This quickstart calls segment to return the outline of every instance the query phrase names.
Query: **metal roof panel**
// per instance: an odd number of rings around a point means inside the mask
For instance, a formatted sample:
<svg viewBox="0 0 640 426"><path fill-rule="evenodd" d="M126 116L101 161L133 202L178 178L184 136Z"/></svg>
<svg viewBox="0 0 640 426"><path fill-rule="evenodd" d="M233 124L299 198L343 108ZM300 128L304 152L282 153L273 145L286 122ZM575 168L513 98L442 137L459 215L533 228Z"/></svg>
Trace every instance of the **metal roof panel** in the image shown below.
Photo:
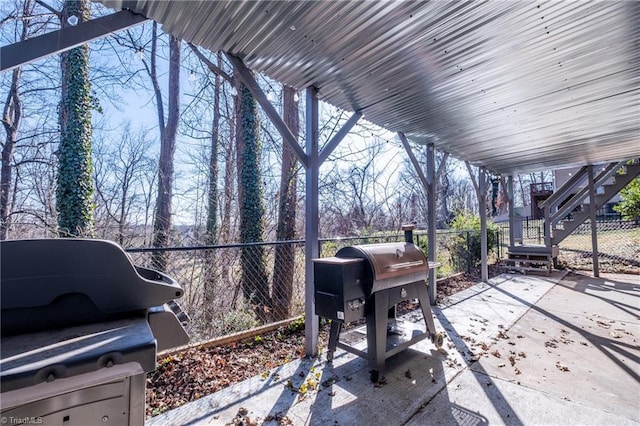
<svg viewBox="0 0 640 426"><path fill-rule="evenodd" d="M161 23L164 30L212 51L223 50L241 57L249 68L296 88L316 85L323 100L348 111L363 110L367 120L393 131L401 131L416 142L434 142L436 148L497 173L509 174L580 164L620 160L640 156L640 2L623 1L460 1L205 1L100 0L114 9L127 7Z"/></svg>

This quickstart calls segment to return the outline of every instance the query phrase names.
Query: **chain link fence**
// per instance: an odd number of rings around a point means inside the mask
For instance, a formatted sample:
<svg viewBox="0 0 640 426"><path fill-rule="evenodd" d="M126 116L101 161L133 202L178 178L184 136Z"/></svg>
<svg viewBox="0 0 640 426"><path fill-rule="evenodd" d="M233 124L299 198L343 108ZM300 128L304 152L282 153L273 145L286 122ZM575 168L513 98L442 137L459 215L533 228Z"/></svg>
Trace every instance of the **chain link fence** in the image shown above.
<svg viewBox="0 0 640 426"><path fill-rule="evenodd" d="M184 289L184 296L178 303L191 318L187 328L193 342L202 341L249 329L260 325L296 316L304 312L304 241L288 241L273 243L243 244L195 247L162 248L167 262L165 273L177 281ZM153 267L152 254L159 249L128 249L134 263L142 266Z"/></svg>
<svg viewBox="0 0 640 426"><path fill-rule="evenodd" d="M601 216L596 220L598 255L599 268L601 272L640 274L640 224L636 221L627 221L615 216ZM591 232L591 223L588 219L559 244L560 252L558 262L563 267L576 270L593 270L593 254ZM522 239L523 244L544 244L544 221L524 218L523 222ZM498 224L501 230L502 246L507 248L509 244L509 229L508 224Z"/></svg>
<svg viewBox="0 0 640 426"><path fill-rule="evenodd" d="M613 220L597 220L596 224L597 230L597 244L599 268L601 272L622 273L631 273L640 274L640 224L634 221ZM559 261L561 265L577 270L593 270L593 254L591 232L591 221L587 220L559 244L560 252Z"/></svg>
<svg viewBox="0 0 640 426"><path fill-rule="evenodd" d="M153 255L162 252L167 266L164 272L175 279L184 289L184 297L178 302L190 318L188 329L192 342L204 341L304 314L305 292L305 253L303 240L281 242L190 247L128 249L127 251L136 265L153 268ZM462 272L469 272L477 262L470 254L475 240L473 231L452 232L444 231L437 233L438 274L439 278ZM351 245L404 241L404 234L391 234L353 238L322 239L319 243L321 257L334 256L340 248ZM414 233L414 242L427 254L428 234L419 231Z"/></svg>

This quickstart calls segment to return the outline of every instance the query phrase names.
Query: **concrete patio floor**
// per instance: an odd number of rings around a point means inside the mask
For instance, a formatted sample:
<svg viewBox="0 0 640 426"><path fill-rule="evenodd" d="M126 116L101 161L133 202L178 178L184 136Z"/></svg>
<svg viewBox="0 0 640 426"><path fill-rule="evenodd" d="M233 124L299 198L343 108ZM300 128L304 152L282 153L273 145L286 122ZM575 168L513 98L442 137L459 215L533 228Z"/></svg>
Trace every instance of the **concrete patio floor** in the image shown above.
<svg viewBox="0 0 640 426"><path fill-rule="evenodd" d="M387 360L386 383L380 387L371 384L366 360L338 349L331 366L323 358L298 360L171 411L147 420L146 425L224 424L289 425L394 425L457 424L470 425L493 424L526 425L640 425L640 351L637 340L640 336L640 276L604 274L599 279L587 275L554 271L550 276L504 274L459 293L433 309L438 329L446 334L444 347L439 351L426 339ZM414 313L403 318L407 321L421 322L421 316Z"/></svg>

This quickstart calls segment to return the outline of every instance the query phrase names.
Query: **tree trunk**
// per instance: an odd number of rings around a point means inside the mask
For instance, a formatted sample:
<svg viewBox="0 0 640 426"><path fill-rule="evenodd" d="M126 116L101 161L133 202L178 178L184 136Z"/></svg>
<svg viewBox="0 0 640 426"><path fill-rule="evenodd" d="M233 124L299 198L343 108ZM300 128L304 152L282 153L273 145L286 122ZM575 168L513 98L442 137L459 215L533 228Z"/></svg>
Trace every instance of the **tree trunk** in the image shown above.
<svg viewBox="0 0 640 426"><path fill-rule="evenodd" d="M231 214L234 207L234 190L233 188L235 180L236 160L235 144L226 144L225 149L225 164L223 188L223 209L220 226L220 231L219 242L228 243L231 241ZM235 135L235 117L230 123L231 135Z"/></svg>
<svg viewBox="0 0 640 426"><path fill-rule="evenodd" d="M156 200L154 224L154 234L153 247L167 247L171 225L171 208L174 173L174 160L175 146L179 120L180 61L180 40L173 36L169 36L170 55L169 60L169 78L168 109L166 126L161 128L161 149L158 170L158 194ZM151 262L154 268L165 271L167 263L167 255L163 252L155 252ZM159 116L160 124L164 120Z"/></svg>
<svg viewBox="0 0 640 426"><path fill-rule="evenodd" d="M239 172L238 181L238 194L240 205L240 243L258 243L263 241L264 227L264 214L262 178L260 162L261 152L261 145L259 137L259 120L257 103L246 86L238 82L236 110L237 120L236 135L238 167ZM270 318L271 303L270 299L264 246L260 245L244 246L241 251L242 289L245 301L254 308L258 320L262 323L268 322Z"/></svg>
<svg viewBox="0 0 640 426"><path fill-rule="evenodd" d="M18 91L18 85L21 73L21 68L13 69L11 84L3 112L2 121L6 134L5 142L2 148L1 159L0 182L0 240L7 240L10 219L13 178L13 157L17 141L18 129L22 114L22 106L20 97ZM27 31L23 30L23 37Z"/></svg>
<svg viewBox="0 0 640 426"><path fill-rule="evenodd" d="M62 98L59 109L60 141L58 152L58 169L56 195L56 206L58 213L58 230L61 236L94 236L93 201L93 185L91 156L92 136L91 110L95 101L90 92L88 45L84 44L61 54L62 83L61 88ZM68 18L75 15L81 23L89 19L89 5L87 0L67 0L64 5L61 18L63 28L69 26Z"/></svg>
<svg viewBox="0 0 640 426"><path fill-rule="evenodd" d="M220 93L222 82L221 77L216 75L215 79L212 128L211 139L211 148L209 166L208 210L207 217L205 242L209 245L216 245L218 238L218 204L219 200L218 181L219 170L218 165L218 156L220 121ZM205 260L204 294L205 302L205 320L208 325L213 320L214 308L214 303L216 291L216 284L219 279L218 273L219 269L217 260L218 256L215 250L211 250L206 253ZM221 66L221 54L218 52L218 66Z"/></svg>
<svg viewBox="0 0 640 426"><path fill-rule="evenodd" d="M220 93L222 81L220 76L216 74L215 81L214 94L213 115L211 139L211 148L209 166L208 211L206 229L206 243L213 245L217 243L218 225L218 205L219 201L218 180L219 175L218 158L220 118ZM218 52L218 66L221 66L221 54Z"/></svg>
<svg viewBox="0 0 640 426"><path fill-rule="evenodd" d="M221 219L219 241L228 244L231 240L231 227L232 209L234 209L234 196L235 194L234 187L236 172L236 148L234 143L224 144L225 159L224 160L225 164L223 188L223 210ZM225 250L222 255L220 275L222 282L233 282L231 275L230 261L228 257L228 252ZM230 118L228 122L231 136L235 135L236 129L236 113L227 114ZM237 286L234 290L231 307L236 309L238 296L239 291Z"/></svg>
<svg viewBox="0 0 640 426"><path fill-rule="evenodd" d="M297 163L294 150L287 142L283 141L282 154L282 167L280 181L278 216L276 235L277 241L285 241L294 239L295 233L296 208L297 202L296 190L297 186ZM293 292L293 280L295 260L295 248L293 244L276 245L273 275L273 288L274 320L279 321L288 318ZM299 135L299 124L298 103L295 99L296 91L291 87L283 86L283 101L284 121L295 136Z"/></svg>

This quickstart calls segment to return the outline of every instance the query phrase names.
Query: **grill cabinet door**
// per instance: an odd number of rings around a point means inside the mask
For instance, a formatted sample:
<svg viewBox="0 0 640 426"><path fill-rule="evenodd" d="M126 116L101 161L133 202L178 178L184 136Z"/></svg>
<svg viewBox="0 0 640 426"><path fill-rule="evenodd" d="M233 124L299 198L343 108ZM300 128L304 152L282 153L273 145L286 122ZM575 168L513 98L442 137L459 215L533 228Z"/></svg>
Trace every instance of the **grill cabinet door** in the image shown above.
<svg viewBox="0 0 640 426"><path fill-rule="evenodd" d="M364 318L365 301L366 297L364 289L364 264L363 259L328 257L330 258L314 259L314 297L316 314L335 321L348 322Z"/></svg>

